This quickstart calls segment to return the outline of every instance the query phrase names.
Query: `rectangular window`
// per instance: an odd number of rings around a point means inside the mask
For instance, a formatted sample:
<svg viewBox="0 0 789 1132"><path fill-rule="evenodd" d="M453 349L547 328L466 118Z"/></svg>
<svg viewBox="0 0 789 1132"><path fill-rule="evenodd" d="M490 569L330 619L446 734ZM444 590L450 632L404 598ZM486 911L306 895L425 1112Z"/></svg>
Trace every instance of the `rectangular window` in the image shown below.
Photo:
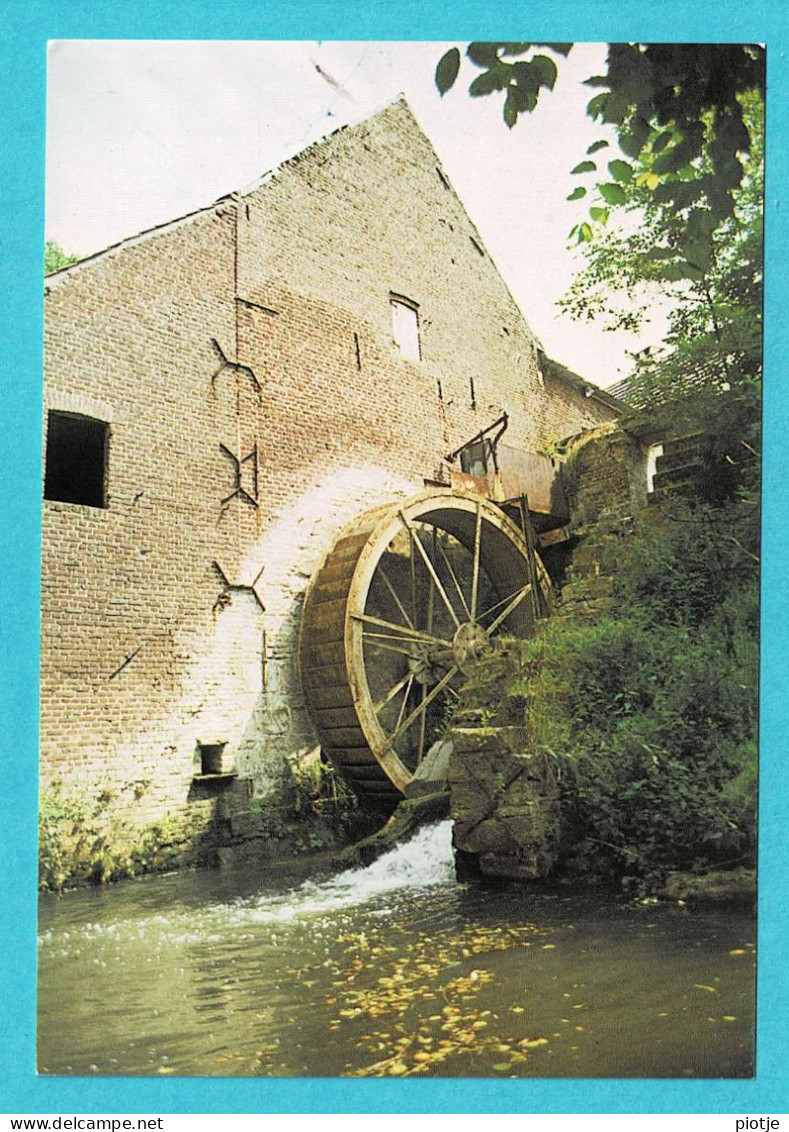
<svg viewBox="0 0 789 1132"><path fill-rule="evenodd" d="M392 324L394 341L402 355L412 361L421 361L421 356L419 327L418 304L402 296L391 295L390 300L392 311Z"/></svg>
<svg viewBox="0 0 789 1132"><path fill-rule="evenodd" d="M52 410L48 416L44 495L45 499L99 508L106 508L106 469L108 450L109 427L106 422L76 414Z"/></svg>
<svg viewBox="0 0 789 1132"><path fill-rule="evenodd" d="M461 468L464 473L475 477L484 477L488 471L487 441L483 440L467 446L460 452Z"/></svg>

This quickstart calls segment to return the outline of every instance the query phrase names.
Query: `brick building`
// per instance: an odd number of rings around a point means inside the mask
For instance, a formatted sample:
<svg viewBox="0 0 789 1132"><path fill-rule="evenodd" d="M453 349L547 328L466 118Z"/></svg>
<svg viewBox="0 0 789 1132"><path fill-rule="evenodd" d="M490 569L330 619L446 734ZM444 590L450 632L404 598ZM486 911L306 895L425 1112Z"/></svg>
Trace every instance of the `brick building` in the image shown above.
<svg viewBox="0 0 789 1132"><path fill-rule="evenodd" d="M199 811L206 799L194 785L210 774L235 773L265 798L286 762L315 746L294 662L300 603L309 579L342 524L373 505L416 495L426 484L451 482L448 456L506 412L509 450L530 454L615 416L614 400L545 358L407 105L400 99L360 124L343 128L290 159L250 188L61 270L47 279L45 408L47 433L43 552L42 779L80 789L134 783L129 802L136 822Z"/></svg>

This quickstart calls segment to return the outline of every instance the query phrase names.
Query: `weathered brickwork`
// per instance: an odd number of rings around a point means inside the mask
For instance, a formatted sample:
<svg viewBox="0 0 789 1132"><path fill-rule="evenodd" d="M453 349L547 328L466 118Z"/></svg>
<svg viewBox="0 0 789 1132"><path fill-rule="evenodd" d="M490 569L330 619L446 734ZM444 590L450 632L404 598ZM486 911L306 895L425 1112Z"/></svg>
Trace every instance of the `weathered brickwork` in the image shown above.
<svg viewBox="0 0 789 1132"><path fill-rule="evenodd" d="M344 129L305 151L245 193L62 271L48 281L46 324L46 408L108 422L107 508L45 501L43 566L42 779L91 790L97 782L136 782L135 817L141 822L202 807L210 816L211 800L187 801L201 767L200 746L223 744L223 769L234 767L264 797L281 778L287 761L314 747L294 662L300 607L306 584L342 524L372 505L417 493L427 481L449 482L446 455L507 411L508 443L530 451L609 419L610 406L573 385L541 373L536 342L406 105L398 101L361 125ZM421 361L405 360L392 338L392 294L418 305Z"/></svg>

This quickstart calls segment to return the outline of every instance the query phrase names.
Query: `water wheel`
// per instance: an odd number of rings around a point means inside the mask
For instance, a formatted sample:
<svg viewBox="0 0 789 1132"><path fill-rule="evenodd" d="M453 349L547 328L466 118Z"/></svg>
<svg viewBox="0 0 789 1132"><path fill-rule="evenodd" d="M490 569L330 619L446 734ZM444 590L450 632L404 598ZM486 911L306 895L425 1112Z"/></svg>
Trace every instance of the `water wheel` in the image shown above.
<svg viewBox="0 0 789 1132"><path fill-rule="evenodd" d="M299 649L302 680L309 711L325 754L361 796L382 809L398 803L422 759L443 733L467 665L489 648L492 635L501 632L524 637L532 634L539 605L538 588L548 582L540 561L531 553L521 532L500 510L481 496L435 489L405 503L388 504L361 515L341 533L312 580L305 599Z"/></svg>

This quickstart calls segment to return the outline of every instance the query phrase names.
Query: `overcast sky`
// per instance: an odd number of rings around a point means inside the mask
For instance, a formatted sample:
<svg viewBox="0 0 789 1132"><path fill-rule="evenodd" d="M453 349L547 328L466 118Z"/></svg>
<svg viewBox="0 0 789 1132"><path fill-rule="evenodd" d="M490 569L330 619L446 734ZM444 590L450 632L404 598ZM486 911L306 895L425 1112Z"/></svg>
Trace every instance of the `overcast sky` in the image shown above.
<svg viewBox="0 0 789 1132"><path fill-rule="evenodd" d="M567 249L567 233L585 214L584 203L564 199L579 182L569 174L601 131L584 113L590 90L581 81L602 69L605 48L581 44L561 63L554 93L543 92L537 112L507 130L495 97L472 99L466 94L471 67L444 99L438 97L432 76L446 43L305 42L105 41L53 41L49 51L47 150L47 235L69 252L84 255L207 204L223 194L241 188L306 145L348 121L360 120L401 92L405 94L525 316L550 355L596 383L607 386L629 371L625 352L659 336L659 324L643 339L604 333L600 327L575 324L555 308L581 260Z"/></svg>

